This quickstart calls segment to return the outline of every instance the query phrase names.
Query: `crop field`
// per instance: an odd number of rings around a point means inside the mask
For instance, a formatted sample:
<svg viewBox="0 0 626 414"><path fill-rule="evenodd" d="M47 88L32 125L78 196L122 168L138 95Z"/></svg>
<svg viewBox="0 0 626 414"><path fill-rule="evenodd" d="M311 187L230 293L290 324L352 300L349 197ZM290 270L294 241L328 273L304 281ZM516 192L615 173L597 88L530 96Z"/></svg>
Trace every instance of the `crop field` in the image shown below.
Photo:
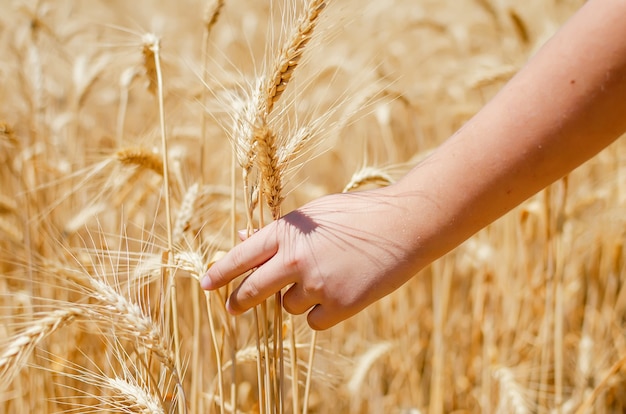
<svg viewBox="0 0 626 414"><path fill-rule="evenodd" d="M0 0L0 413L422 413L613 413L626 411L626 143L620 139L584 165L519 206L413 277L407 284L350 319L326 331L311 331L304 316L292 316L280 308L280 295L235 318L225 311L225 301L234 285L205 293L198 282L212 263L239 242L238 229L252 231L325 194L361 190L393 183L469 120L582 4L583 0L136 0Z"/></svg>

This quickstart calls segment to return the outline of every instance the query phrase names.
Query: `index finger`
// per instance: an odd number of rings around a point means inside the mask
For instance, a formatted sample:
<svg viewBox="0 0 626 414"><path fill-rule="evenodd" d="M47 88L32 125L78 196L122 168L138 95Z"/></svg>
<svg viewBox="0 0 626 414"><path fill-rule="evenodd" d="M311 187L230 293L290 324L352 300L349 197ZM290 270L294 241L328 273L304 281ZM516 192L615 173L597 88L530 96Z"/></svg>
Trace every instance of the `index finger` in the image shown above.
<svg viewBox="0 0 626 414"><path fill-rule="evenodd" d="M273 230L274 226L271 224L260 230L232 249L223 257L212 265L206 273L201 282L201 287L206 290L214 290L227 284L237 277L261 265L275 255L278 249L278 244Z"/></svg>

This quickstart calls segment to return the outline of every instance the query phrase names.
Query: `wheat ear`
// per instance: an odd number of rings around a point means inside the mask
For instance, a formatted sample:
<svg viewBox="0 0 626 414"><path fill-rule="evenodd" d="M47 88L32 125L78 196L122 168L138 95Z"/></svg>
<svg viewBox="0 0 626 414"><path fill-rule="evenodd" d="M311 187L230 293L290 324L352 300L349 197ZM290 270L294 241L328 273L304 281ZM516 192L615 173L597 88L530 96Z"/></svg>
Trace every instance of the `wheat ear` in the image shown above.
<svg viewBox="0 0 626 414"><path fill-rule="evenodd" d="M17 210L17 204L14 199L8 197L2 194L0 194L0 214L8 214L12 213Z"/></svg>
<svg viewBox="0 0 626 414"><path fill-rule="evenodd" d="M174 224L172 237L173 239L173 244L176 245L181 242L185 231L189 226L190 221L194 213L195 204L199 194L200 187L198 183L195 183L188 188L183 198Z"/></svg>
<svg viewBox="0 0 626 414"><path fill-rule="evenodd" d="M602 393L607 385L611 378L619 372L626 364L626 355L612 365L608 371L602 379L596 386L585 400L578 408L575 412L575 414L585 414L590 410L598 396Z"/></svg>
<svg viewBox="0 0 626 414"><path fill-rule="evenodd" d="M270 210L274 220L280 219L280 207L283 200L282 192L283 188L282 179L282 174L283 168L279 163L277 158L276 137L274 133L265 125L255 128L254 142L256 155L256 162L261 175L261 183L263 196Z"/></svg>
<svg viewBox="0 0 626 414"><path fill-rule="evenodd" d="M115 154L115 157L122 165L135 166L139 168L150 170L162 176L164 175L164 166L162 157L156 153L139 147L131 147L118 150Z"/></svg>
<svg viewBox="0 0 626 414"><path fill-rule="evenodd" d="M499 381L500 387L500 396L504 398L506 402L509 402L504 406L513 410L511 411L516 414L521 414L530 412L521 388L515 379L512 371L506 367L499 367L494 370L493 376Z"/></svg>
<svg viewBox="0 0 626 414"><path fill-rule="evenodd" d="M48 315L41 318L18 334L6 341L6 345L2 347L4 350L0 356L0 388L6 387L20 370L35 348L47 337L59 329L72 323L76 317L81 316L81 309L74 307L67 308L53 311Z"/></svg>
<svg viewBox="0 0 626 414"><path fill-rule="evenodd" d="M326 6L326 0L311 0L308 5L305 11L301 16L290 38L281 51L271 74L263 85L266 92L266 115L271 112L275 103L279 100L291 79L296 68L302 56L304 49L312 37L318 18L321 12Z"/></svg>
<svg viewBox="0 0 626 414"><path fill-rule="evenodd" d="M8 140L10 143L15 144L19 142L16 136L13 128L10 124L5 121L0 121L0 136Z"/></svg>
<svg viewBox="0 0 626 414"><path fill-rule="evenodd" d="M96 320L109 321L114 327L117 336L137 340L147 349L156 355L172 373L179 383L177 367L174 362L174 357L168 348L162 332L160 328L149 315L144 312L140 305L129 300L118 292L110 285L102 280L91 277L89 279L88 295L97 300L98 305L85 306L83 312Z"/></svg>
<svg viewBox="0 0 626 414"><path fill-rule="evenodd" d="M205 31L208 36L217 22L224 4L224 0L214 0L210 6L207 10L204 21L205 23Z"/></svg>
<svg viewBox="0 0 626 414"><path fill-rule="evenodd" d="M125 379L116 377L117 378L106 378L104 382L107 387L113 391L113 396L108 398L106 402L108 406L121 412L149 414L164 414L165 411L159 399L150 393L149 391L135 383L129 381Z"/></svg>

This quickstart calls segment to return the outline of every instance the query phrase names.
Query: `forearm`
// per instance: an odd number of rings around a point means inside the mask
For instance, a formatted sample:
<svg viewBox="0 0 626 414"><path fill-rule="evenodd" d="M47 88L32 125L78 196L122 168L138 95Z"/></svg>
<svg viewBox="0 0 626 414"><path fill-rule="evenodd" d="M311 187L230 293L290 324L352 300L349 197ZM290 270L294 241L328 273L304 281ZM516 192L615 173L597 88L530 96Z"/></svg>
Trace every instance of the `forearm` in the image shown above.
<svg viewBox="0 0 626 414"><path fill-rule="evenodd" d="M590 0L503 89L500 93L454 136L445 143L430 157L389 190L395 195L401 195L407 213L399 225L407 235L418 235L406 240L420 256L415 262L418 268L450 250L467 238L549 184L560 178L590 158L617 138L626 128L626 0Z"/></svg>

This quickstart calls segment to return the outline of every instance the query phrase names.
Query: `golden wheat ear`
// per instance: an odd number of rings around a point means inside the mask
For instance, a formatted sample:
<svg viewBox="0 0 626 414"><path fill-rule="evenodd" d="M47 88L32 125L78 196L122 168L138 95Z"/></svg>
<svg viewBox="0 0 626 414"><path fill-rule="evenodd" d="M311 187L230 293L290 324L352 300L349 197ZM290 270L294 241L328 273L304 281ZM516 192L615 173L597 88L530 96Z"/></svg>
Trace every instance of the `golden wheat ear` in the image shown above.
<svg viewBox="0 0 626 414"><path fill-rule="evenodd" d="M129 147L118 150L115 154L115 158L123 165L132 166L143 169L151 170L159 175L163 176L163 161L161 155L141 147Z"/></svg>
<svg viewBox="0 0 626 414"><path fill-rule="evenodd" d="M39 345L45 339L58 330L74 322L75 318L80 317L82 313L81 309L74 307L68 307L64 309L55 310L35 321L13 336L5 339L1 342L3 351L0 355L0 389L3 389L11 383L13 379L23 368L33 352Z"/></svg>
<svg viewBox="0 0 626 414"><path fill-rule="evenodd" d="M300 61L305 48L313 36L314 30L319 17L322 11L326 6L326 0L310 0L304 12L301 16L290 37L284 45L276 60L272 71L264 83L264 88L266 92L265 112L269 114L272 110L275 104L281 97L292 77Z"/></svg>

